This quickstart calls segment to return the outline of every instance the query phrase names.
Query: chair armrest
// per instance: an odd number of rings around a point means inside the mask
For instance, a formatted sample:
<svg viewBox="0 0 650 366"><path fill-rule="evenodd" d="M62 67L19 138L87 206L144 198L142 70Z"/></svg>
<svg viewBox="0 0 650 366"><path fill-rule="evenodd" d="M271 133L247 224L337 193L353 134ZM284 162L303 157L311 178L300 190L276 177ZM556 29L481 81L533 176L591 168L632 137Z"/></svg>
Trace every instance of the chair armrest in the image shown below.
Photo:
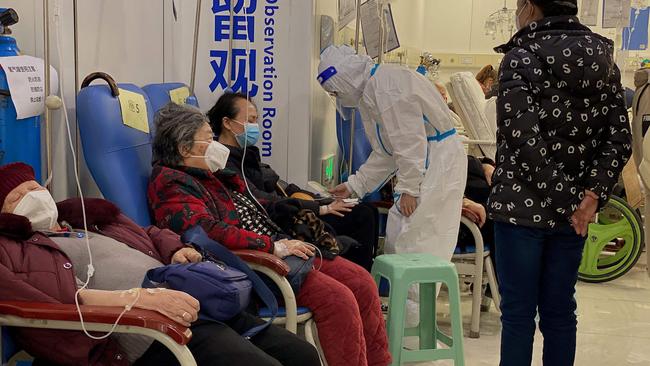
<svg viewBox="0 0 650 366"><path fill-rule="evenodd" d="M290 267L280 258L274 255L264 252L252 250L237 250L232 252L245 262L259 265L270 268L272 270L282 277L286 276L290 271Z"/></svg>
<svg viewBox="0 0 650 366"><path fill-rule="evenodd" d="M0 316L13 316L26 319L35 320L69 321L76 322L80 321L76 306L71 304L38 303L34 302L0 301ZM186 345L191 337L191 331L187 328L154 311L138 309L132 309L121 318L119 325L145 328L165 334L182 346ZM113 324L117 318L124 309L122 307L92 306L81 305L81 308L85 323Z"/></svg>
<svg viewBox="0 0 650 366"><path fill-rule="evenodd" d="M485 251L483 239L482 235L479 228L475 223L465 216L461 216L461 224L465 225L470 231L474 239L476 250L477 257L481 258Z"/></svg>

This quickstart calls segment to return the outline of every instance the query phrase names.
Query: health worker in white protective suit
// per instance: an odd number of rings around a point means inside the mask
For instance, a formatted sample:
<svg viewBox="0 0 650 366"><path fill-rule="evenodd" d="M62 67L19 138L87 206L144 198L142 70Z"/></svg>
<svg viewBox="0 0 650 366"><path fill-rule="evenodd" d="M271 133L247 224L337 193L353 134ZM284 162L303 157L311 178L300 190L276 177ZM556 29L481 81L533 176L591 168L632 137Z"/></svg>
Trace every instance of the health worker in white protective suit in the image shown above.
<svg viewBox="0 0 650 366"><path fill-rule="evenodd" d="M447 105L434 85L422 75L403 67L394 65L377 65L367 56L357 55L349 46L330 46L321 55L318 80L326 91L337 98L338 103L344 107L359 107L365 130L373 150L367 161L347 182L336 187L332 192L336 196L349 197L354 191L360 198L382 187L393 175L397 175L397 184L394 188L396 200L389 213L385 249L386 253L429 253L450 261L457 241L467 170L467 158L460 138L457 134Z"/></svg>

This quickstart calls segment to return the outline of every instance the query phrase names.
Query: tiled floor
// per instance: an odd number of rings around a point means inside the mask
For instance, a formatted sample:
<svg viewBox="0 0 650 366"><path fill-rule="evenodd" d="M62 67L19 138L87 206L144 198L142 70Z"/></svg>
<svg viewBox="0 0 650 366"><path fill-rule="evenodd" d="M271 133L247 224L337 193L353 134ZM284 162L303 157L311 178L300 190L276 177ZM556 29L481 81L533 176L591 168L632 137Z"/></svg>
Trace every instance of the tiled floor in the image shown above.
<svg viewBox="0 0 650 366"><path fill-rule="evenodd" d="M650 279L646 270L646 256L644 252L637 266L622 278L605 284L591 284L579 283L577 289L579 322L578 329L578 348L575 366L620 366L627 365L650 366ZM481 337L477 339L465 338L466 366L498 365L499 357L500 331L499 314L492 308L489 313L484 313L481 319ZM469 332L471 297L463 296L463 310L465 333ZM541 334L537 334L533 366L542 366L541 357ZM454 363L441 361L417 364L431 366L451 365ZM407 340L406 344L415 346L417 343ZM443 319L443 327L448 324L448 319Z"/></svg>

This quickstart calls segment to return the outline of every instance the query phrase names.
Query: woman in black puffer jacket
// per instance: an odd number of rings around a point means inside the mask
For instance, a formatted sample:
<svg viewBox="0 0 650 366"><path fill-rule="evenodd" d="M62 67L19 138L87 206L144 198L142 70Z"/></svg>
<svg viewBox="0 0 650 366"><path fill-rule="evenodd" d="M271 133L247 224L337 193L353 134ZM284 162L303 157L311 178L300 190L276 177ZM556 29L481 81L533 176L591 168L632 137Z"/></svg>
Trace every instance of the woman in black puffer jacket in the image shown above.
<svg viewBox="0 0 650 366"><path fill-rule="evenodd" d="M496 49L506 55L500 67L498 104L497 163L488 208L490 216L495 222L495 234L497 249L497 268L502 299L502 321L501 366L531 364L536 314L540 317L539 327L544 336L544 365L560 366L573 365L576 345L575 285L588 225L598 208L605 203L631 153L631 139L619 71L613 60L613 43L582 26L576 17L578 9L576 0L517 0L517 20L520 30L508 44Z"/></svg>

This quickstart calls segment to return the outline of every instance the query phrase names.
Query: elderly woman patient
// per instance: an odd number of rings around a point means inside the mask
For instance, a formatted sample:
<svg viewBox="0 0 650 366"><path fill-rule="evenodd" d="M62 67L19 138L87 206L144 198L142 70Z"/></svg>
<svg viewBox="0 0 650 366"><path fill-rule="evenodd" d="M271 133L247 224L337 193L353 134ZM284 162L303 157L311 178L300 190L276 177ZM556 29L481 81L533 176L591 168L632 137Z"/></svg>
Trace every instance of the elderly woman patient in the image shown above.
<svg viewBox="0 0 650 366"><path fill-rule="evenodd" d="M258 202L249 195L243 181L239 179L236 172L225 170L230 150L215 140L207 119L201 112L192 107L169 104L160 111L156 118L156 134L153 145L155 164L148 193L151 208L157 224L179 233L200 224L211 238L232 249L250 249L268 252L282 258L293 255L306 258L315 255L311 245L291 238L285 234L267 214L272 204L265 201ZM297 297L298 304L311 308L318 327L319 337L329 366L345 366L386 365L392 360L387 349L387 339L376 287L367 270L338 256L331 260L314 259L315 269L308 274Z"/></svg>
<svg viewBox="0 0 650 366"><path fill-rule="evenodd" d="M74 304L76 292L82 282L86 282L89 262L86 238L92 253L94 273L86 289L80 290L80 304L124 307L129 306L156 311L173 321L189 327L193 334L188 346L199 365L319 365L318 355L312 346L283 329L271 326L248 341L238 334L263 321L244 312L224 324L196 320L200 303L188 294L166 289L143 290L139 288L147 270L167 264L201 261L201 255L193 249L185 246L173 232L152 227L142 229L124 215L110 202L99 199L85 199L88 227L91 231L87 239L81 228L84 221L80 199L72 199L56 204L48 191L36 182L32 168L22 163L14 163L0 167L0 276L0 299L6 300ZM176 359L163 345L143 336L115 334L106 340L93 340L81 332L17 328L15 334L19 345L37 359L37 365L177 365Z"/></svg>

